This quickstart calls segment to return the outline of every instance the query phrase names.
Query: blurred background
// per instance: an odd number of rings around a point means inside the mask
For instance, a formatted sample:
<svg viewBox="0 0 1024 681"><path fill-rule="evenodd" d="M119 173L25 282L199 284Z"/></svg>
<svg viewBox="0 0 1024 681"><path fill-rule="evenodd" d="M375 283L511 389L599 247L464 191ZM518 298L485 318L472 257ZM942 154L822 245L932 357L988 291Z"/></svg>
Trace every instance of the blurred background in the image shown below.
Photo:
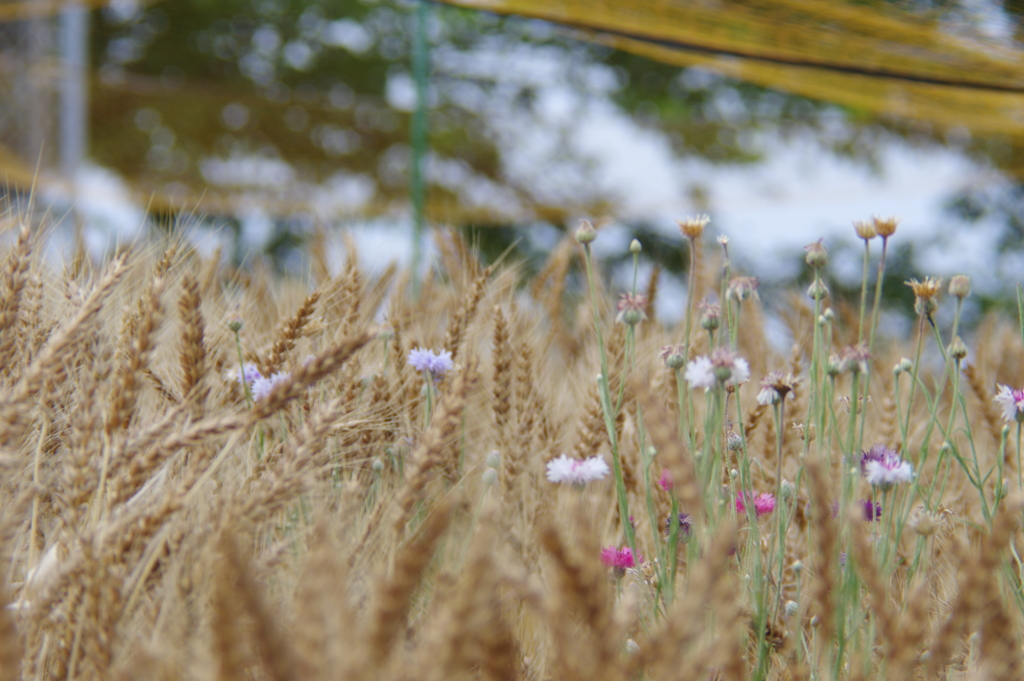
<svg viewBox="0 0 1024 681"><path fill-rule="evenodd" d="M735 262L770 285L800 276L804 244L825 237L838 287L859 287L862 249L850 223L877 215L902 219L890 253L891 295L911 299L899 282L910 276L972 274L976 312L1011 297L1024 269L1024 64L1022 0L877 0L671 1L463 0L449 4L388 0L123 0L71 3L44 0L0 1L0 165L10 206L34 205L33 216L59 221L54 248L68 250L77 230L95 256L151 230L185 230L201 249L241 263L262 257L283 271L303 274L302 246L317 234L351 230L369 268L414 258L416 225L458 227L491 258L511 248L527 269L540 267L548 252L583 215L604 226L597 250L611 262L627 263L630 238L643 240L646 261L665 268L664 291L682 290L686 255L674 220L699 212L712 215L708 235L729 234ZM339 265L344 251L336 239L324 246ZM419 240L429 252L429 230Z"/></svg>

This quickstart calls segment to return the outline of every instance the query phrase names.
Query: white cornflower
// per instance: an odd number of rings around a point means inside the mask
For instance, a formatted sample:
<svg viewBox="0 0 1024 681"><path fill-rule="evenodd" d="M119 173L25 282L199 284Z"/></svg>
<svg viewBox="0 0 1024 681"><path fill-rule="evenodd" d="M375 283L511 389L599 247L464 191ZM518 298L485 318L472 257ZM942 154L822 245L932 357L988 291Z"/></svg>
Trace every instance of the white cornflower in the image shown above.
<svg viewBox="0 0 1024 681"><path fill-rule="evenodd" d="M712 389L718 382L725 386L736 386L748 381L750 374L749 366L746 360L724 348L718 348L709 356L699 356L688 364L685 373L685 378L692 388Z"/></svg>
<svg viewBox="0 0 1024 681"><path fill-rule="evenodd" d="M865 477L870 484L885 490L891 489L895 484L910 482L913 478L913 470L910 463L902 460L897 454L887 454L879 459L867 460L864 464Z"/></svg>
<svg viewBox="0 0 1024 681"><path fill-rule="evenodd" d="M267 396L276 385L291 378L291 372L277 372L269 378L260 377L255 380L252 385L252 389L253 399L258 401Z"/></svg>
<svg viewBox="0 0 1024 681"><path fill-rule="evenodd" d="M1005 385L998 385L998 391L994 399L1001 407L1003 411L1003 417L1008 422L1024 422L1024 390L1017 389L1013 389Z"/></svg>
<svg viewBox="0 0 1024 681"><path fill-rule="evenodd" d="M611 471L602 457L596 456L581 460L571 458L563 454L547 463L547 478L550 482L557 483L565 482L583 487L586 483L604 478Z"/></svg>
<svg viewBox="0 0 1024 681"><path fill-rule="evenodd" d="M715 378L710 359L705 356L699 356L687 364L685 372L685 379L692 388L703 387L701 388L709 389L713 387L715 383Z"/></svg>

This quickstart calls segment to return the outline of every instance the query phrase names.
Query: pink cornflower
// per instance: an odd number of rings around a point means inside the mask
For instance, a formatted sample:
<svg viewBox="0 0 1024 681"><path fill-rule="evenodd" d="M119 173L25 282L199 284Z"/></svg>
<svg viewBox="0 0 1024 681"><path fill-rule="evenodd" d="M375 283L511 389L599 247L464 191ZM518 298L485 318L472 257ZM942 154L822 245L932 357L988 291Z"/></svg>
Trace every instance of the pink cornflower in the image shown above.
<svg viewBox="0 0 1024 681"><path fill-rule="evenodd" d="M617 304L618 315L616 317L616 322L624 322L630 325L634 325L647 319L646 311L647 301L646 296L640 294L622 293Z"/></svg>
<svg viewBox="0 0 1024 681"><path fill-rule="evenodd" d="M1008 422L1013 422L1020 423L1024 422L1024 390L1011 388L1005 385L998 385L998 391L994 398L997 403L1002 407L1004 420Z"/></svg>
<svg viewBox="0 0 1024 681"><path fill-rule="evenodd" d="M620 577L627 569L636 567L638 561L631 548L624 547L620 549L613 546L609 546L602 549L600 557L601 562L606 566L614 569Z"/></svg>
<svg viewBox="0 0 1024 681"><path fill-rule="evenodd" d="M753 503L757 519L771 512L775 509L776 501L774 495L770 493L762 493L753 498ZM750 493L740 493L736 499L736 507L737 513L746 514L746 506L745 501L750 497Z"/></svg>
<svg viewBox="0 0 1024 681"><path fill-rule="evenodd" d="M668 491L673 489L674 485L673 479L669 469L665 469L664 468L658 481L658 484L663 490Z"/></svg>
<svg viewBox="0 0 1024 681"><path fill-rule="evenodd" d="M595 456L582 460L574 459L563 454L547 463L547 478L550 482L557 483L566 482L580 487L584 486L589 482L599 480L605 477L611 471L601 456Z"/></svg>

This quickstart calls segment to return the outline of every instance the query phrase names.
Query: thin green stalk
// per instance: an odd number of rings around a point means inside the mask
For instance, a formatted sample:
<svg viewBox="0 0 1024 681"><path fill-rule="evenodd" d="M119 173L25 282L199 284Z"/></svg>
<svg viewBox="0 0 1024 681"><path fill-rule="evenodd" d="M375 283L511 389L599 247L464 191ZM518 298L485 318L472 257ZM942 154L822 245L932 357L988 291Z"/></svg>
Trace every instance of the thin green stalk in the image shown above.
<svg viewBox="0 0 1024 681"><path fill-rule="evenodd" d="M880 303L886 259L888 236L882 236L882 246L875 291L874 302L872 311L870 332L869 335L869 351L873 349L873 345L880 311Z"/></svg>
<svg viewBox="0 0 1024 681"><path fill-rule="evenodd" d="M615 415L610 395L607 358L601 328L592 261L592 252L589 243L584 244L585 263L591 298L591 303L601 363L601 375L599 379L599 390L606 429L609 439L620 514L620 521L629 546L636 555L635 532L629 520L628 498L622 474L615 423Z"/></svg>
<svg viewBox="0 0 1024 681"><path fill-rule="evenodd" d="M245 379L245 364L240 339L239 330L234 330L235 336L237 352L240 363L239 374L240 380L242 384L247 406L248 409L252 410L252 397L248 383Z"/></svg>
<svg viewBox="0 0 1024 681"><path fill-rule="evenodd" d="M870 239L864 239L865 248L864 253L862 281L858 329L858 343L863 342L864 330L864 321L867 304L867 286L869 273L870 253Z"/></svg>
<svg viewBox="0 0 1024 681"><path fill-rule="evenodd" d="M903 431L903 443L902 451L909 451L907 441L909 430L909 423L912 415L912 411L916 388L923 345L925 315L919 315L918 336L914 361L911 371L911 379L910 392L908 400Z"/></svg>

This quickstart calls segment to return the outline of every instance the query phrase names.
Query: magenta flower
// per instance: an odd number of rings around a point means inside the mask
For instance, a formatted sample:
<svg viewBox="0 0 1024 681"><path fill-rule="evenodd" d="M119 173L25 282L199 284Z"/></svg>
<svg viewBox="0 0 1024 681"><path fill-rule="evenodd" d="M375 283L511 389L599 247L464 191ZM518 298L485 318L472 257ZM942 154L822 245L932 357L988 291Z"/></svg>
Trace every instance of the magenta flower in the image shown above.
<svg viewBox="0 0 1024 681"><path fill-rule="evenodd" d="M775 509L776 501L774 495L770 493L761 493L752 499L757 519L771 512ZM745 501L750 497L750 493L740 493L736 499L736 509L738 513L742 514L746 513L746 506Z"/></svg>
<svg viewBox="0 0 1024 681"><path fill-rule="evenodd" d="M632 549L628 547L624 547L620 549L613 546L609 546L602 549L600 557L601 562L606 566L615 569L620 575L627 569L636 567L638 561L638 557L634 555Z"/></svg>
<svg viewBox="0 0 1024 681"><path fill-rule="evenodd" d="M1019 423L1024 422L1024 390L1020 389L1013 389L1005 385L998 385L998 391L994 398L997 403L1002 407L1004 420L1008 422L1014 422Z"/></svg>
<svg viewBox="0 0 1024 681"><path fill-rule="evenodd" d="M673 490L674 484L671 473L669 469L665 469L664 468L658 481L658 485L665 491Z"/></svg>

